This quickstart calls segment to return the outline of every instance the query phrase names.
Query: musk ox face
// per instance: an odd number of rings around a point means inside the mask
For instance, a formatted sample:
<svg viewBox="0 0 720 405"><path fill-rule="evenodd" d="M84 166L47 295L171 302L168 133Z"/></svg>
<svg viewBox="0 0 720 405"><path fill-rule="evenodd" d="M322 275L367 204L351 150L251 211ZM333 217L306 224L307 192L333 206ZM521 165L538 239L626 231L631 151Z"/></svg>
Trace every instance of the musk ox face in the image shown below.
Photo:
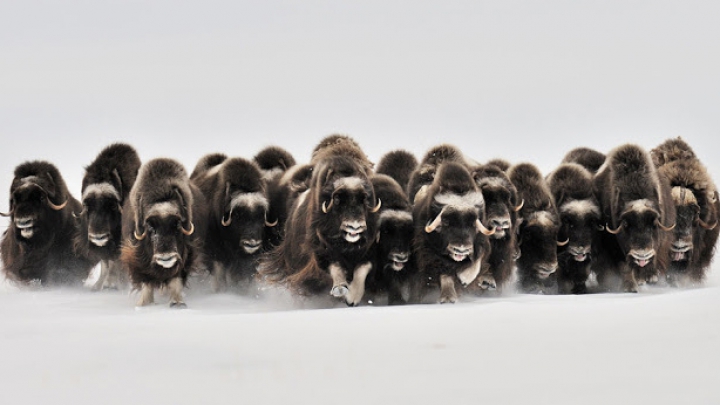
<svg viewBox="0 0 720 405"><path fill-rule="evenodd" d="M89 251L98 251L115 248L118 240L120 240L122 212L121 196L116 187L109 183L90 184L86 187L82 197L82 212L76 216L79 223L79 231L87 242Z"/></svg>
<svg viewBox="0 0 720 405"><path fill-rule="evenodd" d="M597 232L604 229L600 224L600 210L596 203L590 200L572 200L562 205L559 210L560 222L560 226L558 234L558 245L563 245L562 253L569 255L577 262L584 262L590 258L591 246Z"/></svg>
<svg viewBox="0 0 720 405"><path fill-rule="evenodd" d="M695 235L703 230L713 230L717 225L717 219L712 215L705 215L710 217L710 224L702 219L703 214L703 210L699 203L705 203L704 199L698 199L692 190L682 187L674 187L672 190L672 195L676 211L676 225L673 231L673 241L671 247L671 260L674 262L688 262L693 255L694 244L693 242ZM713 204L714 194L710 199Z"/></svg>
<svg viewBox="0 0 720 405"><path fill-rule="evenodd" d="M142 243L145 255L156 269L165 274L176 274L183 265L187 255L186 237L192 235L194 231L194 225L187 219L187 209L181 198L178 200L172 200L156 203L147 207L143 207L142 212L137 213L137 220L134 238Z"/></svg>
<svg viewBox="0 0 720 405"><path fill-rule="evenodd" d="M558 243L557 239L559 228L556 218L550 213L546 211L540 211L532 214L519 225L519 237L518 242L521 248L521 255L518 261L518 266L528 269L532 269L535 275L541 279L545 279L556 271L558 266L557 257L557 249Z"/></svg>
<svg viewBox="0 0 720 405"><path fill-rule="evenodd" d="M11 188L10 209L10 215L12 219L12 224L16 229L15 235L18 241L26 243L33 241L41 244L54 231L48 227L50 222L48 220L54 213L63 209L69 201L66 200L58 205L53 202L54 194L54 183L50 180L36 176L32 176L20 179L15 179Z"/></svg>
<svg viewBox="0 0 720 405"><path fill-rule="evenodd" d="M357 244L364 245L368 239L368 233L374 236L374 229L367 229L374 221L368 221L368 213L375 213L380 209L381 201L375 201L374 191L371 184L367 178L357 176L330 178L320 192L321 209L323 214L323 234L333 240L342 240L350 244Z"/></svg>
<svg viewBox="0 0 720 405"><path fill-rule="evenodd" d="M412 215L408 211L392 210L385 210L380 215L376 240L379 258L386 264L383 266L396 271L402 271L409 259L411 250L414 230Z"/></svg>
<svg viewBox="0 0 720 405"><path fill-rule="evenodd" d="M227 230L225 237L233 244L249 255L255 254L260 251L266 227L273 227L277 225L277 219L273 222L268 222L267 214L268 216L269 202L262 192L244 193L241 192L226 196L229 201L225 204L225 210L221 223Z"/></svg>
<svg viewBox="0 0 720 405"><path fill-rule="evenodd" d="M508 237L515 219L517 211L522 208L522 204L516 205L516 196L508 190L500 179L491 178L479 181L483 196L485 200L485 206L488 228L495 231L491 238L496 239L504 239Z"/></svg>
<svg viewBox="0 0 720 405"><path fill-rule="evenodd" d="M648 265L654 258L657 252L659 240L659 231L671 231L675 226L667 227L660 222L660 214L654 203L646 199L632 201L628 203L617 221L619 226L615 229L609 228L605 229L609 232L616 235L619 245L627 257L627 261L632 265L642 268Z"/></svg>
<svg viewBox="0 0 720 405"><path fill-rule="evenodd" d="M479 233L490 235L494 232L486 228L481 221L484 200L481 192L471 192L465 195L458 195L449 193L436 195L430 207L432 220L426 225L425 230L430 241L429 245L439 256L455 262L471 261L483 254L481 240L477 237Z"/></svg>

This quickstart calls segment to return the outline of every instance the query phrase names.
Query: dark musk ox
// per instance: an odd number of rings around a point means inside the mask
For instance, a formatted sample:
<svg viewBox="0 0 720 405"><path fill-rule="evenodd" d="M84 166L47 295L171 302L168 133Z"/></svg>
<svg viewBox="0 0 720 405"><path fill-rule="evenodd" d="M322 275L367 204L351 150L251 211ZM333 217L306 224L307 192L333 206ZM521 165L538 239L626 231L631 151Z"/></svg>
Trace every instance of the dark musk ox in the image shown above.
<svg viewBox="0 0 720 405"><path fill-rule="evenodd" d="M718 224L718 213L720 209L716 187L705 167L699 160L690 146L680 138L668 140L651 151L652 158L661 175L669 179L676 216L676 225L673 234L667 277L671 285L681 286L702 283L714 256L714 250L720 231Z"/></svg>
<svg viewBox="0 0 720 405"><path fill-rule="evenodd" d="M228 286L246 291L251 286L257 271L259 256L264 251L263 244L270 230L277 225L277 220L270 217L270 202L267 196L267 188L260 169L255 163L242 158L230 158L220 161L216 153L201 158L191 180L200 190L207 200L208 208L207 238L205 244L205 253L213 263L214 286L217 291L223 290ZM208 161L217 164L212 167Z"/></svg>
<svg viewBox="0 0 720 405"><path fill-rule="evenodd" d="M465 165L454 162L441 163L430 186L418 195L413 211L415 227L415 256L421 280L417 287L422 291L412 293L421 300L426 288L440 285L440 303L455 303L458 298L457 287L467 287L476 280L489 253L490 245L488 238L495 231L487 229L483 223L485 209L483 196Z"/></svg>
<svg viewBox="0 0 720 405"><path fill-rule="evenodd" d="M400 186L404 193L406 192L411 177L418 165L417 158L410 152L403 150L394 150L383 155L379 161L376 168L376 173L386 175L394 179Z"/></svg>
<svg viewBox="0 0 720 405"><path fill-rule="evenodd" d="M558 246L558 266L557 277L560 294L582 294L587 292L586 283L591 272L592 252L597 246L599 232L604 232L604 227L601 222L600 208L592 188L593 175L581 165L573 163L563 163L547 177L547 182L556 204L559 213L560 225L558 239L570 241L563 246Z"/></svg>
<svg viewBox="0 0 720 405"><path fill-rule="evenodd" d="M297 197L290 211L285 231L285 238L280 245L266 256L261 265L261 272L269 281L283 282L294 292L304 295L328 293L351 306L359 305L364 295L366 279L373 268L374 252L372 248L376 236L377 218L381 203L376 197L369 177L371 164L352 139L345 137L336 137L334 141L317 148L312 162L313 168L309 188Z"/></svg>
<svg viewBox="0 0 720 405"><path fill-rule="evenodd" d="M518 198L524 202L519 212L520 217L517 231L520 256L517 260L518 281L521 292L551 294L557 293L557 247L568 242L558 240L559 221L555 203L549 189L538 168L528 163L521 163L510 168L508 176L518 192Z"/></svg>
<svg viewBox="0 0 720 405"><path fill-rule="evenodd" d="M97 290L104 288L121 288L126 282L126 273L119 262L122 240L122 223L123 207L135 182L141 162L134 148L127 144L117 143L104 148L90 165L86 167L82 183L82 211L76 215L78 231L74 241L74 247L77 254L87 257L92 261L101 263L100 274L92 289Z"/></svg>
<svg viewBox="0 0 720 405"><path fill-rule="evenodd" d="M423 194L432 183L438 169L441 164L445 162L454 162L468 167L467 160L459 148L453 145L445 144L441 144L432 148L427 152L418 166L411 176L406 190L410 202L414 204L418 193Z"/></svg>
<svg viewBox="0 0 720 405"><path fill-rule="evenodd" d="M20 283L39 282L41 286L64 285L80 285L87 277L94 263L85 257L75 254L72 244L77 232L73 212L81 212L81 204L69 192L60 172L53 164L43 161L30 161L16 167L10 190L10 211L2 216L10 216L10 223L3 235L0 247L3 268L6 276L9 280Z"/></svg>
<svg viewBox="0 0 720 405"><path fill-rule="evenodd" d="M648 152L636 145L626 144L615 149L608 154L607 160L593 180L593 188L601 208L602 219L607 231L601 234L594 265L601 287L608 289L620 289L626 292L638 292L638 283L656 283L661 276L665 277L672 241L672 230L675 226L675 212L669 182L656 168ZM620 281L619 286L614 282Z"/></svg>
<svg viewBox="0 0 720 405"><path fill-rule="evenodd" d="M580 165L587 169L591 174L595 175L599 169L604 163L606 159L606 155L598 151L584 147L580 147L572 150L565 155L561 163L575 163Z"/></svg>
<svg viewBox="0 0 720 405"><path fill-rule="evenodd" d="M518 252L516 236L517 212L523 207L523 201L519 198L515 187L502 169L492 164L486 164L472 169L473 178L483 195L488 228L494 230L494 234L490 236L490 254L487 260L488 272L481 274L478 278L478 287L483 290L496 289L500 292L512 275Z"/></svg>
<svg viewBox="0 0 720 405"><path fill-rule="evenodd" d="M137 305L142 306L154 303L154 289L168 288L171 307L185 307L182 292L188 276L193 270L203 270L207 268L203 252L203 243L206 237L207 219L206 201L199 189L191 183L183 166L175 160L160 158L149 161L141 167L135 184L131 191L123 220L124 243L122 248L121 259L128 271L135 287L141 289L141 297Z"/></svg>
<svg viewBox="0 0 720 405"><path fill-rule="evenodd" d="M264 248L268 250L280 244L284 234L283 232L289 206L288 202L290 195L291 188L287 186L291 177L286 178L285 175L291 170L296 174L294 169L297 167L295 159L289 152L282 148L275 146L271 146L265 148L255 155L253 160L259 167L266 185L267 196L269 201L269 205L268 218L272 218L278 222L276 226L266 229L266 236L264 240ZM309 172L305 172L303 179L309 178ZM304 184L303 180L299 181Z"/></svg>
<svg viewBox="0 0 720 405"><path fill-rule="evenodd" d="M405 193L399 184L391 177L378 173L370 178L377 198L383 203L379 212L375 242L375 250L376 254L374 266L375 270L370 289L374 293L387 294L389 305L400 304L407 302L403 295L403 289L410 291L410 283L415 281L416 268L411 258L414 229L412 214L412 208Z"/></svg>

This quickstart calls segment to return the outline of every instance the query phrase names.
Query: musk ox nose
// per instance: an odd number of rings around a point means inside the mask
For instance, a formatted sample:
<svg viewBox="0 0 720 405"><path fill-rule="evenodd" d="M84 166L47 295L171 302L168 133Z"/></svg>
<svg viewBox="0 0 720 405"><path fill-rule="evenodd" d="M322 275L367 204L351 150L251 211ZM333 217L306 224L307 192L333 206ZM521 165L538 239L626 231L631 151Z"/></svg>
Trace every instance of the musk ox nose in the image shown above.
<svg viewBox="0 0 720 405"><path fill-rule="evenodd" d="M640 267L645 267L655 255L655 249L632 249L630 252L630 256L632 257L634 262Z"/></svg>
<svg viewBox="0 0 720 405"><path fill-rule="evenodd" d="M551 263L541 263L536 265L536 269L539 277L541 278L545 278L556 271L558 266L558 262L555 262Z"/></svg>
<svg viewBox="0 0 720 405"><path fill-rule="evenodd" d="M398 271L402 270L409 259L409 252L402 252L400 253L391 253L389 256L393 270Z"/></svg>
<svg viewBox="0 0 720 405"><path fill-rule="evenodd" d="M568 249L568 253L572 256L574 260L580 262L585 261L588 257L590 253L590 246L570 246Z"/></svg>
<svg viewBox="0 0 720 405"><path fill-rule="evenodd" d="M494 217L496 218L491 218L490 221L491 226L495 228L496 230L500 230L509 229L511 225L511 222L509 217Z"/></svg>
<svg viewBox="0 0 720 405"><path fill-rule="evenodd" d="M354 220L355 221L343 221L341 226L341 230L344 234L345 240L350 243L355 243L360 239L361 235L367 228L366 222Z"/></svg>
<svg viewBox="0 0 720 405"><path fill-rule="evenodd" d="M153 256L155 263L164 268L170 268L174 266L177 262L179 257L177 253L160 253Z"/></svg>
<svg viewBox="0 0 720 405"><path fill-rule="evenodd" d="M104 246L108 243L110 238L110 234L108 233L89 233L88 236L90 242L99 247L103 247Z"/></svg>
<svg viewBox="0 0 720 405"><path fill-rule="evenodd" d="M244 251L249 254L252 254L256 252L260 249L261 245L261 240L253 239L242 239L240 243Z"/></svg>
<svg viewBox="0 0 720 405"><path fill-rule="evenodd" d="M459 262L464 260L472 254L473 250L472 246L466 245L449 245L448 250L450 257L455 261Z"/></svg>
<svg viewBox="0 0 720 405"><path fill-rule="evenodd" d="M683 240L676 240L671 246L671 251L672 261L681 261L686 259L688 253L693 247L692 242L688 242Z"/></svg>
<svg viewBox="0 0 720 405"><path fill-rule="evenodd" d="M32 228L34 224L34 222L33 218L16 218L14 222L15 222L15 226L20 229Z"/></svg>

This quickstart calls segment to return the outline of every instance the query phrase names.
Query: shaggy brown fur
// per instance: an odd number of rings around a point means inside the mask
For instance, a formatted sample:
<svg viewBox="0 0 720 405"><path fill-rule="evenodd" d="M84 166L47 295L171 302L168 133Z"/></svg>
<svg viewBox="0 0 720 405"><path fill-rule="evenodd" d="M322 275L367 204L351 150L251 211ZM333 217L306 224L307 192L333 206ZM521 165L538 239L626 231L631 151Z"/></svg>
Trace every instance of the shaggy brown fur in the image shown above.
<svg viewBox="0 0 720 405"><path fill-rule="evenodd" d="M326 137L314 148L310 164L313 165L328 158L328 157L342 155L350 157L362 165L367 173L372 173L374 165L367 156L354 139L346 135L334 134Z"/></svg>
<svg viewBox="0 0 720 405"><path fill-rule="evenodd" d="M638 282L655 283L661 277L665 277L672 237L672 232L663 231L657 224L657 220L662 226L669 227L675 225L675 211L672 200L670 185L666 177L657 171L649 154L642 147L627 144L619 147L608 153L607 162L594 178L593 187L601 208L602 220L606 227L615 230L620 229L617 235L606 232L601 233L600 242L596 252L598 281L606 288L617 289L615 279L620 278L622 282L621 289L627 292L637 292ZM655 252L649 259L646 252Z"/></svg>
<svg viewBox="0 0 720 405"><path fill-rule="evenodd" d="M718 206L717 189L708 172L689 145L680 138L668 140L650 152L661 175L667 178L672 188L672 195L676 213L676 227L673 232L673 242L670 252L668 278L671 283L677 285L702 282L713 258L720 227L718 223Z"/></svg>
<svg viewBox="0 0 720 405"><path fill-rule="evenodd" d="M500 158L496 158L489 161L484 164L487 166L494 166L498 168L503 172L507 172L512 165L509 161Z"/></svg>
<svg viewBox="0 0 720 405"><path fill-rule="evenodd" d="M576 163L587 169L591 174L595 174L604 163L607 157L602 153L592 149L583 147L580 147L572 150L566 154L561 163Z"/></svg>
<svg viewBox="0 0 720 405"><path fill-rule="evenodd" d="M406 190L412 174L418 166L417 158L410 152L403 150L397 150L386 153L380 160L377 166L376 173L387 175L392 178L399 184L403 191Z"/></svg>
<svg viewBox="0 0 720 405"><path fill-rule="evenodd" d="M10 192L10 225L3 235L0 244L3 271L9 280L21 283L27 283L38 280L42 286L53 285L80 285L87 277L94 263L86 258L74 253L73 242L77 232L72 213L81 211L81 204L69 192L60 172L53 164L43 161L31 161L19 165L15 170ZM58 207L67 202L63 209L52 209L51 203Z"/></svg>
<svg viewBox="0 0 720 405"><path fill-rule="evenodd" d="M416 195L421 188L429 186L433 181L437 170L440 165L445 162L454 162L467 166L465 157L459 149L455 146L447 144L442 144L432 148L426 153L421 162L411 176L406 190L411 203L415 202Z"/></svg>

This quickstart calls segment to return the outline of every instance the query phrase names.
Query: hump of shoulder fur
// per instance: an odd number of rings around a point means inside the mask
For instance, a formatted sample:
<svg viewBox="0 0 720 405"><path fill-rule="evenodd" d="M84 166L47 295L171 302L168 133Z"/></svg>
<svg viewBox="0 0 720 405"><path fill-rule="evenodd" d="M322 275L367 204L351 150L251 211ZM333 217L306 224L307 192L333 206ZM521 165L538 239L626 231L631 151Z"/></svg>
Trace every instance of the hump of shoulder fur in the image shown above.
<svg viewBox="0 0 720 405"><path fill-rule="evenodd" d="M708 191L711 193L717 191L705 167L696 159L689 159L687 160L676 160L665 164L659 167L658 171L666 177L672 187L682 187L700 191Z"/></svg>
<svg viewBox="0 0 720 405"><path fill-rule="evenodd" d="M324 160L330 159L335 156L344 156L352 158L365 168L366 172L370 173L374 166L367 156L362 150L357 142L351 137L344 135L332 135L322 140L316 147L311 160L311 164L316 164Z"/></svg>
<svg viewBox="0 0 720 405"><path fill-rule="evenodd" d="M149 203L171 199L176 188L182 193L187 205L192 207L192 195L187 174L183 166L178 162L174 160L165 158L159 158L150 161L141 167L136 184L131 193L132 197L132 202L136 206L141 198L144 203Z"/></svg>
<svg viewBox="0 0 720 405"><path fill-rule="evenodd" d="M270 146L260 151L253 159L260 169L268 171L270 170L277 169L284 171L297 164L293 156L286 150L277 146Z"/></svg>
<svg viewBox="0 0 720 405"><path fill-rule="evenodd" d="M640 146L631 144L627 144L616 148L608 155L609 168L613 173L613 177L622 178L626 176L645 175L652 175L655 171L655 167L648 152Z"/></svg>
<svg viewBox="0 0 720 405"><path fill-rule="evenodd" d="M696 155L692 149L680 136L676 138L667 140L655 148L650 152L655 165L660 166L679 160L695 159Z"/></svg>
<svg viewBox="0 0 720 405"><path fill-rule="evenodd" d="M243 158L236 157L226 160L222 165L221 172L223 184L229 183L232 188L241 190L243 192L260 192L264 191L264 186L261 173L259 168L255 163Z"/></svg>
<svg viewBox="0 0 720 405"><path fill-rule="evenodd" d="M425 154L422 160L422 165L427 165L438 166L444 162L454 162L465 163L465 159L463 154L458 147L448 144L442 144L433 147Z"/></svg>
<svg viewBox="0 0 720 405"><path fill-rule="evenodd" d="M194 179L218 166L228 159L227 155L220 153L213 153L204 156L199 160L192 172L190 177Z"/></svg>

